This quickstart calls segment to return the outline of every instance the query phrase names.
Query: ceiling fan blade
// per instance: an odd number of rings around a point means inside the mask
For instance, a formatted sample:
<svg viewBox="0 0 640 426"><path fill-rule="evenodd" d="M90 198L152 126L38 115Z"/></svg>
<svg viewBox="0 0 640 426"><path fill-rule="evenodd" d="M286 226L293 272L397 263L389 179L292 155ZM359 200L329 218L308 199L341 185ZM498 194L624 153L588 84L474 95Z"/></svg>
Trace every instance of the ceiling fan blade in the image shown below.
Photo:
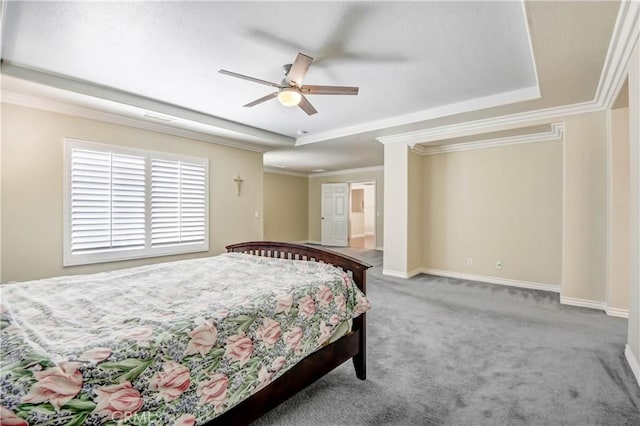
<svg viewBox="0 0 640 426"><path fill-rule="evenodd" d="M302 85L303 78L306 74L313 60L314 59L310 57L299 52L291 68L286 77L286 82L290 84L294 84L299 87Z"/></svg>
<svg viewBox="0 0 640 426"><path fill-rule="evenodd" d="M304 85L300 89L300 91L306 94L317 95L358 95L359 87L335 86Z"/></svg>
<svg viewBox="0 0 640 426"><path fill-rule="evenodd" d="M247 32L253 39L262 41L261 43L265 42L275 48L284 52L297 51L304 50L304 47L285 38L281 38L275 35L261 29L251 29Z"/></svg>
<svg viewBox="0 0 640 426"><path fill-rule="evenodd" d="M219 73L221 73L230 76L242 79L269 86L279 88L283 88L280 84L252 77L237 73L221 69L220 68Z"/></svg>
<svg viewBox="0 0 640 426"><path fill-rule="evenodd" d="M270 94L258 99L251 102L243 106L246 107L252 107L256 105L274 98L278 96L278 92L274 92Z"/></svg>
<svg viewBox="0 0 640 426"><path fill-rule="evenodd" d="M304 95L302 95L300 103L297 105L308 115L312 115L317 113L317 111L308 100Z"/></svg>

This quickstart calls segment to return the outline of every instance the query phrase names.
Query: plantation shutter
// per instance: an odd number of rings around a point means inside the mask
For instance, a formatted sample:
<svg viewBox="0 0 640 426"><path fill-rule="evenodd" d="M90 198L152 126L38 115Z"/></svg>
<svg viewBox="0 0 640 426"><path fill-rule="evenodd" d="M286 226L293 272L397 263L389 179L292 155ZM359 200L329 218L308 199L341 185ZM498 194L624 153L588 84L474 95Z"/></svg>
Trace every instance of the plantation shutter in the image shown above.
<svg viewBox="0 0 640 426"><path fill-rule="evenodd" d="M63 264L67 266L205 251L209 250L208 229L208 159L139 150L70 139L65 139L64 234Z"/></svg>
<svg viewBox="0 0 640 426"><path fill-rule="evenodd" d="M205 238L206 209L205 206L206 200L205 193L206 189L205 180L206 175L204 166L195 164L181 163L181 213L180 218L181 238L181 242L203 242Z"/></svg>
<svg viewBox="0 0 640 426"><path fill-rule="evenodd" d="M145 215L146 211L145 190L145 157L140 157L112 154L112 247L120 249L139 249L145 247Z"/></svg>
<svg viewBox="0 0 640 426"><path fill-rule="evenodd" d="M73 255L114 250L145 248L145 157L122 155L107 152L73 149L71 153L71 251Z"/></svg>
<svg viewBox="0 0 640 426"><path fill-rule="evenodd" d="M152 158L151 166L151 246L156 247L166 245L186 243L201 243L206 241L206 170L204 164L195 164L179 161L172 161Z"/></svg>

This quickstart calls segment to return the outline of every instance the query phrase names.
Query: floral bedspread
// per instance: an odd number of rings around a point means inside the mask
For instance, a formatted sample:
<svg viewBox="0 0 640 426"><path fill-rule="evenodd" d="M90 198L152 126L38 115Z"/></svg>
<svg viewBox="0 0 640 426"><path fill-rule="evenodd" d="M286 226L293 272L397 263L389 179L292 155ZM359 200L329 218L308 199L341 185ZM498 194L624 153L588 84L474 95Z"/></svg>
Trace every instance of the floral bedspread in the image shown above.
<svg viewBox="0 0 640 426"><path fill-rule="evenodd" d="M214 257L159 264L89 275L62 277L0 286L1 303L0 420L1 425L95 425L110 424L153 425L195 425L210 420L268 384L300 360L327 343L338 328L371 307L366 298L344 271L322 263L265 258L237 253L227 253Z"/></svg>

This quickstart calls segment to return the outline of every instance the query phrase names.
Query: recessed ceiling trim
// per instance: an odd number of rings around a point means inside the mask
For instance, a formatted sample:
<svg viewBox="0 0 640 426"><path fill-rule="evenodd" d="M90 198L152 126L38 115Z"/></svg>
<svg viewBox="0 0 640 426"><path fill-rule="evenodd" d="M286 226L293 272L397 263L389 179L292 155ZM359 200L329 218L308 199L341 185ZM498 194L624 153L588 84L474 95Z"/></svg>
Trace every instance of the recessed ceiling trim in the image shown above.
<svg viewBox="0 0 640 426"><path fill-rule="evenodd" d="M167 123L175 121L177 119L174 117L167 116L165 115L161 115L150 112L146 112L143 116L146 118Z"/></svg>
<svg viewBox="0 0 640 426"><path fill-rule="evenodd" d="M527 36L529 51L531 58L531 62L533 65L533 69L536 85L538 89L538 97L541 97L540 88L540 84L539 80L535 57L535 53L533 47L533 45L527 13L524 0L521 0L520 4L521 6L525 29Z"/></svg>
<svg viewBox="0 0 640 426"><path fill-rule="evenodd" d="M497 138L447 145L431 147L426 147L419 145L410 146L413 153L423 156L445 153L500 147L505 146L539 142L562 139L564 131L564 122L552 123L550 131L501 138Z"/></svg>
<svg viewBox="0 0 640 426"><path fill-rule="evenodd" d="M0 5L0 58L3 58L3 54L2 49L4 44L3 41L3 34L5 26L5 18L7 14L6 11L7 4L7 0L1 0Z"/></svg>
<svg viewBox="0 0 640 426"><path fill-rule="evenodd" d="M525 112L444 126L399 134L379 137L375 139L383 144L390 143L405 143L409 145L427 142L448 137L461 133L471 134L486 131L496 127L514 125L529 121L544 120L555 120L559 117L595 112L611 107L617 92L624 83L626 75L626 68L631 51L640 37L640 2L634 2L622 1L620 7L598 86L593 100L585 102Z"/></svg>
<svg viewBox="0 0 640 426"><path fill-rule="evenodd" d="M30 95L2 90L2 102L10 104L48 111L105 122L113 124L122 125L191 139L256 152L263 153L270 149L267 147L219 137L198 132L178 128L174 126L162 124L145 120L125 117L101 111L97 111L82 107L54 101L53 100Z"/></svg>
<svg viewBox="0 0 640 426"><path fill-rule="evenodd" d="M352 169L337 170L333 171L318 173L314 173L308 174L310 178L339 175L358 173L374 172L379 171L383 171L385 166L381 165L380 166L376 166L360 168Z"/></svg>
<svg viewBox="0 0 640 426"><path fill-rule="evenodd" d="M640 37L640 2L636 1L622 1L620 7L606 57L603 69L596 93L596 100L605 108L610 108L615 100L618 93L626 78L628 62L631 56L632 51Z"/></svg>
<svg viewBox="0 0 640 426"><path fill-rule="evenodd" d="M505 116L496 117L468 122L463 122L447 126L438 127L400 134L380 137L375 139L383 144L392 143L404 143L409 145L430 142L435 140L468 134L491 131L498 127L513 126L532 121L554 120L560 117L599 111L603 109L599 104L594 101L575 104L519 113Z"/></svg>
<svg viewBox="0 0 640 426"><path fill-rule="evenodd" d="M75 79L38 70L5 61L2 64L2 73L11 76L56 88L140 108L161 114L172 116L221 129L259 138L266 143L275 146L289 146L293 144L294 139L290 137L223 119L185 108L93 83Z"/></svg>
<svg viewBox="0 0 640 426"><path fill-rule="evenodd" d="M263 170L264 173L268 173L284 175L308 178L307 174L279 169L277 169L270 167L264 167Z"/></svg>
<svg viewBox="0 0 640 426"><path fill-rule="evenodd" d="M540 91L538 86L529 87L470 100L452 104L408 114L384 119L338 129L297 138L295 144L296 146L308 144L356 134L419 122L446 116L460 114L466 112L509 104L529 100L540 98Z"/></svg>

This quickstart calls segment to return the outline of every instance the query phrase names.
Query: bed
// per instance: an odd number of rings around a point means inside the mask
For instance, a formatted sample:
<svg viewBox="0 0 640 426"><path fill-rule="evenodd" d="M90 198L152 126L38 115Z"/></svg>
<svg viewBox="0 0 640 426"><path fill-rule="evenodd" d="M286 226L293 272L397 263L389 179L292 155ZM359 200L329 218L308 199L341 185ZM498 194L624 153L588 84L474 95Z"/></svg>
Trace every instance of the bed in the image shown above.
<svg viewBox="0 0 640 426"><path fill-rule="evenodd" d="M366 339L365 312L371 307L365 295L367 263L338 253L296 244L257 241L229 245L225 255L165 263L94 274L53 278L1 286L0 422L4 425L121 424L144 425L247 424L341 364L352 358L357 378L366 379Z"/></svg>

